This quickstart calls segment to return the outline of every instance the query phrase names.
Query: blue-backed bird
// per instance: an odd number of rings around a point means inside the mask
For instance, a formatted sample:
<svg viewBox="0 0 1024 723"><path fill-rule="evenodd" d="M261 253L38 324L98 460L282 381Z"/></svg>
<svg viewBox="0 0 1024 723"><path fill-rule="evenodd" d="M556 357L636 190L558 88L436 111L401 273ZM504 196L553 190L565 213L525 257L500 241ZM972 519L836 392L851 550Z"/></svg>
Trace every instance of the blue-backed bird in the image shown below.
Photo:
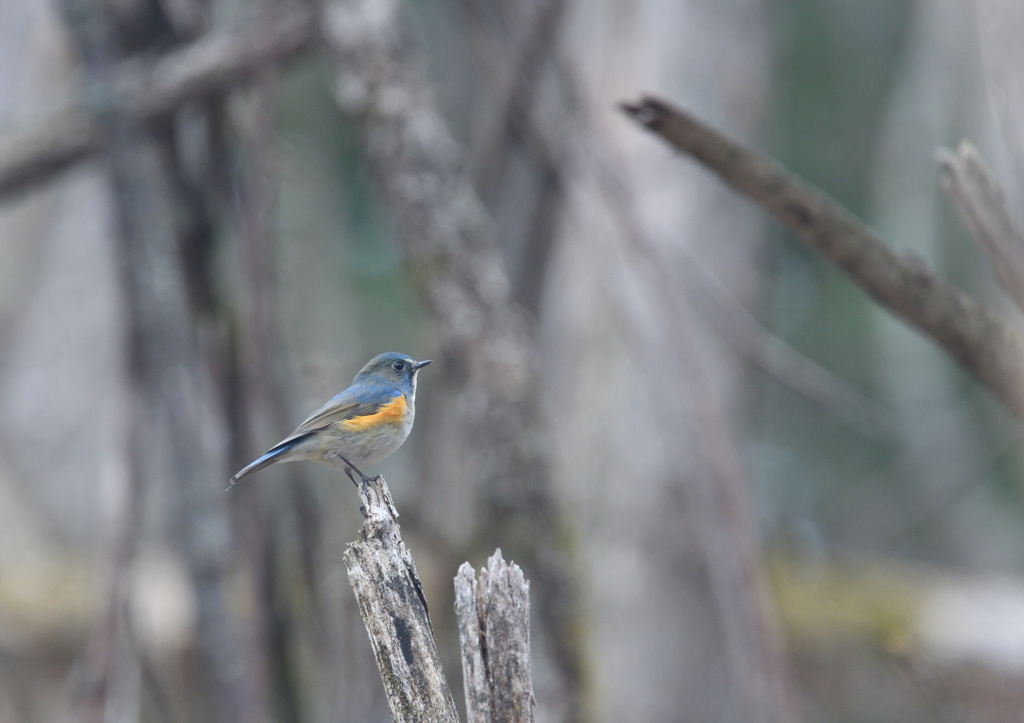
<svg viewBox="0 0 1024 723"><path fill-rule="evenodd" d="M358 467L377 463L396 451L409 435L414 421L417 374L430 360L416 361L407 355L389 352L374 357L357 374L349 388L335 396L303 422L287 437L234 475L229 482L228 489L245 477L272 464L300 460L320 461L342 468L357 487L353 473L358 474L364 485L370 480Z"/></svg>

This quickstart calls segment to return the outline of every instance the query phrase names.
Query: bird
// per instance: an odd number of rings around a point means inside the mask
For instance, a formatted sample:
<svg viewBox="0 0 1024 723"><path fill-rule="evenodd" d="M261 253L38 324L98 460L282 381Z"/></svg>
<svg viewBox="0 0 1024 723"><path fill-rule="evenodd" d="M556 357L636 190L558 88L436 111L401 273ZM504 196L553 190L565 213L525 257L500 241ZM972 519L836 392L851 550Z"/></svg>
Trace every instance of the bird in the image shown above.
<svg viewBox="0 0 1024 723"><path fill-rule="evenodd" d="M356 375L351 386L331 399L303 422L289 435L231 477L227 489L229 490L242 479L272 464L302 460L320 461L343 469L351 481L359 487L352 472L361 478L363 486L377 478L368 478L358 467L375 464L397 450L409 435L414 422L417 375L431 360L417 361L403 353L387 352L373 357Z"/></svg>

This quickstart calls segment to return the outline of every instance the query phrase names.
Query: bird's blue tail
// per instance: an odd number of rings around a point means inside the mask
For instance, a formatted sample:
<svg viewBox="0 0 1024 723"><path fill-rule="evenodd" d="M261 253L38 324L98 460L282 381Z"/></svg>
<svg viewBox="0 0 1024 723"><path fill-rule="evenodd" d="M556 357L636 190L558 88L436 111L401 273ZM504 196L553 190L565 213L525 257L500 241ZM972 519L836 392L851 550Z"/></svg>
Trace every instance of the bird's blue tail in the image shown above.
<svg viewBox="0 0 1024 723"><path fill-rule="evenodd" d="M229 484L226 490L229 490L239 481L245 477L281 460L281 456L285 454L293 448L299 442L303 440L301 439L292 440L285 444L278 445L240 470L229 480Z"/></svg>

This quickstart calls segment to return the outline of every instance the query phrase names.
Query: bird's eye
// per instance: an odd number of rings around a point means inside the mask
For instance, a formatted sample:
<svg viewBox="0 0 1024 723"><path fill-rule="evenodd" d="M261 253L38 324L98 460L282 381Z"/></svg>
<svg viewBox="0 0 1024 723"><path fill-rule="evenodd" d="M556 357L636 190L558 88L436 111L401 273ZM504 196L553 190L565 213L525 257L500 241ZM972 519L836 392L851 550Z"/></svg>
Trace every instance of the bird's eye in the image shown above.
<svg viewBox="0 0 1024 723"><path fill-rule="evenodd" d="M392 364L393 368L397 371L403 371L404 367L405 366L403 361L397 361Z"/></svg>

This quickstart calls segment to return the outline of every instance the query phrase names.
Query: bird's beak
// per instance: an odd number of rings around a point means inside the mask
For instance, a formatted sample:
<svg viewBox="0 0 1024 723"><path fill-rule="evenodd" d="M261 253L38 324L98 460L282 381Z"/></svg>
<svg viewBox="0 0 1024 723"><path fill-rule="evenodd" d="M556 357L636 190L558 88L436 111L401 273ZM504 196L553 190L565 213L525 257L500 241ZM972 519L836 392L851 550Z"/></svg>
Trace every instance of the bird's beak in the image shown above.
<svg viewBox="0 0 1024 723"><path fill-rule="evenodd" d="M424 360L415 363L412 368L414 372L419 370L419 369L428 365L433 362L431 360Z"/></svg>

